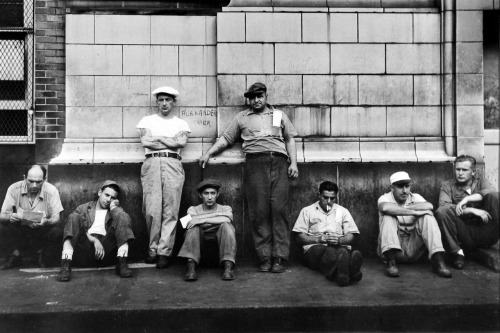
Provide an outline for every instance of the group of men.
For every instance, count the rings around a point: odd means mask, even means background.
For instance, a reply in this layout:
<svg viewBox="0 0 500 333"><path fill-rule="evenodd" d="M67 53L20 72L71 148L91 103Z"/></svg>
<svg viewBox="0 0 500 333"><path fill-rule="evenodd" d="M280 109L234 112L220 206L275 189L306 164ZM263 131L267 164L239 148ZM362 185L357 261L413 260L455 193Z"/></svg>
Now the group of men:
<svg viewBox="0 0 500 333"><path fill-rule="evenodd" d="M434 215L432 205L421 196L411 192L412 180L405 171L395 172L390 178L391 191L378 198L379 224L378 254L386 264L385 275L399 277L398 264L416 261L427 254L434 272L441 277L451 277L451 272L444 262L446 252L452 257L451 264L456 269L463 269L466 250L494 245L499 239L498 194L486 180L475 176L476 161L472 157L463 155L454 160L455 178L442 184L438 207ZM99 189L97 200L80 205L68 218L63 231L58 227L62 208L57 189L46 181L46 169L35 164L27 173L25 179L9 186L0 214L0 245L11 254L1 268L5 270L22 264L22 251L36 242L39 265L44 265L44 250L40 242L63 243L59 281L70 281L72 265L86 267L116 263L116 273L122 277L129 277L133 275L127 263L129 243L134 240L131 218L119 205L120 186L114 181L106 180ZM244 170L245 191L255 251L259 261L259 272L284 273L289 255L291 231L287 211L289 180L298 177L295 141L296 131L286 114L267 103L267 86L258 82L251 85L244 95L248 99L250 108L237 114L224 133L211 148L200 157L199 164L204 169L212 156L219 153L241 138L246 159ZM161 87L152 92L156 99L158 112L142 118L137 126L146 158L140 171L143 191L143 211L149 236L148 255L145 261L161 269L168 267L172 261L182 190L185 178L180 151L186 144L190 130L188 124L174 114L179 92L171 87ZM293 228L298 243L302 245L304 264L343 286L362 280L361 269L363 258L360 252L352 248L360 233L349 211L337 204L338 186L327 180L320 184L317 202L302 209ZM180 219L186 229L183 244L178 256L186 259L186 281L195 281L202 254L203 242L217 240L223 280L233 280L237 244L231 206L217 204L222 184L213 178L198 183L197 191L202 203L189 208L186 216Z"/></svg>

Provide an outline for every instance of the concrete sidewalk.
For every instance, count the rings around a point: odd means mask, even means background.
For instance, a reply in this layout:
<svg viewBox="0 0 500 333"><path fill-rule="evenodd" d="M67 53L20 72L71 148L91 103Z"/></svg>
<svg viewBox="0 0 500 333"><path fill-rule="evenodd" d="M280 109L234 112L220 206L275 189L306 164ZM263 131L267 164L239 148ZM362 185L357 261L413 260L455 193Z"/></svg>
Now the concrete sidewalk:
<svg viewBox="0 0 500 333"><path fill-rule="evenodd" d="M235 281L221 281L218 268L200 268L198 282L188 283L183 281L185 266L179 262L165 270L158 270L151 266L144 268L134 268L134 278L121 279L111 270L74 271L72 280L67 283L56 282L57 269L45 272L2 271L0 290L0 332L108 332L227 331L377 331L457 331L500 330L499 313L499 289L500 275L468 260L464 271L453 270L453 279L442 279L433 274L428 262L400 266L401 277L395 279L384 276L384 266L375 259L367 259L363 267L364 279L357 284L342 288L324 278L320 273L309 270L298 263L292 263L285 274L259 273L253 263L243 261L238 264Z"/></svg>

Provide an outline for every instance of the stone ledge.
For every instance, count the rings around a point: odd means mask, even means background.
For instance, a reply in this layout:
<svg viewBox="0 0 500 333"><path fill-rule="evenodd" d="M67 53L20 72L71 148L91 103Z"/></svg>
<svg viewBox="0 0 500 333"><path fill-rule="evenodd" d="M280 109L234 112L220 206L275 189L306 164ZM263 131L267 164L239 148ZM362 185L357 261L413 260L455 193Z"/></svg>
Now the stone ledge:
<svg viewBox="0 0 500 333"><path fill-rule="evenodd" d="M291 7L328 7L332 8L343 7L351 7L355 8L359 7L364 8L427 8L438 7L439 3L437 0L231 0L230 4L225 7L229 7Z"/></svg>

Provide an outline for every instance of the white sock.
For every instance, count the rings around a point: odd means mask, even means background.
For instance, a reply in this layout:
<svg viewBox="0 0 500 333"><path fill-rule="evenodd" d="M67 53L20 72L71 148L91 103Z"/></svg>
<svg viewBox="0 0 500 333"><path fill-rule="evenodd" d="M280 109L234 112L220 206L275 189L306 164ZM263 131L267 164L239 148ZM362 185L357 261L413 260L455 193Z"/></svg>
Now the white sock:
<svg viewBox="0 0 500 333"><path fill-rule="evenodd" d="M456 255L460 255L464 256L464 253L462 249L461 249L457 251L456 254Z"/></svg>
<svg viewBox="0 0 500 333"><path fill-rule="evenodd" d="M72 260L73 253L73 249L69 249L71 250L63 250L62 253L62 258L60 259Z"/></svg>
<svg viewBox="0 0 500 333"><path fill-rule="evenodd" d="M125 259L128 255L128 249L129 247L127 242L125 243L119 247L117 253L117 257L125 257Z"/></svg>

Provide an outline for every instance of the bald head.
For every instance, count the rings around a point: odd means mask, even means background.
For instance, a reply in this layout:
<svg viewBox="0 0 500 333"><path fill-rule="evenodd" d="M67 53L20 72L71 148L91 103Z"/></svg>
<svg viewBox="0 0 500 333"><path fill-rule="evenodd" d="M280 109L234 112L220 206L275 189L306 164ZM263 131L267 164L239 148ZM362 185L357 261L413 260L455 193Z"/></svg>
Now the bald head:
<svg viewBox="0 0 500 333"><path fill-rule="evenodd" d="M29 193L33 195L34 195L38 194L43 184L43 182L46 176L46 169L39 165L33 165L28 171L26 177L26 181Z"/></svg>

